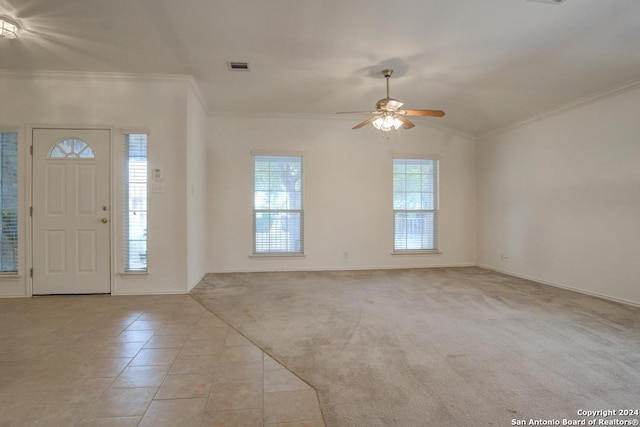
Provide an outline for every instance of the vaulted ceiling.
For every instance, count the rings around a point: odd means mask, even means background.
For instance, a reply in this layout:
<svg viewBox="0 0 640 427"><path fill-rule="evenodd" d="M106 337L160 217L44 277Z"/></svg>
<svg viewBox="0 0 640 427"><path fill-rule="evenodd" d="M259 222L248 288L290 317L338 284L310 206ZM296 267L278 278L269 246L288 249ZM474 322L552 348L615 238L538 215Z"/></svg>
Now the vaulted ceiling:
<svg viewBox="0 0 640 427"><path fill-rule="evenodd" d="M17 20L22 28L18 40L0 39L0 69L190 75L195 78L210 111L275 114L331 115L338 111L372 109L385 94L385 83L380 71L385 68L395 69L391 81L391 96L404 101L407 108L445 109L445 118L417 118L416 123L433 123L475 135L485 133L640 79L640 0L567 0L559 5L523 0L55 0L0 0L0 14ZM250 72L230 72L226 61L248 61Z"/></svg>

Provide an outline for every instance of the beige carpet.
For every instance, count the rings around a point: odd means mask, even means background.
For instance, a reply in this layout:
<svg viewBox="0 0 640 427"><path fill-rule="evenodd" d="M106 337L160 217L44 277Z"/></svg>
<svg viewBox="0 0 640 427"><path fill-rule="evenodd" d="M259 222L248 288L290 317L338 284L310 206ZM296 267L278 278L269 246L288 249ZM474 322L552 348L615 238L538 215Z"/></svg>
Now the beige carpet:
<svg viewBox="0 0 640 427"><path fill-rule="evenodd" d="M327 426L511 426L513 420L548 419L596 419L578 415L577 410L640 408L640 308L622 305L477 268L360 271L210 274L191 292L194 297L307 382L316 387Z"/></svg>

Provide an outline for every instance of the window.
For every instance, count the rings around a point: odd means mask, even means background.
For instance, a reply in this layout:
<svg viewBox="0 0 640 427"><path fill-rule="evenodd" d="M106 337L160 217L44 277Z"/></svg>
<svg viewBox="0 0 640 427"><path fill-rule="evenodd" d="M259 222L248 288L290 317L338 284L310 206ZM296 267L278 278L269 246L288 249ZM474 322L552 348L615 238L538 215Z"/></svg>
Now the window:
<svg viewBox="0 0 640 427"><path fill-rule="evenodd" d="M303 203L302 190L303 186L302 157L298 156L259 156L255 155L254 163L254 254L303 254Z"/></svg>
<svg viewBox="0 0 640 427"><path fill-rule="evenodd" d="M18 155L18 134L15 132L0 132L0 199L1 221L0 250L0 273L17 273L18 269L18 186L17 177Z"/></svg>
<svg viewBox="0 0 640 427"><path fill-rule="evenodd" d="M92 159L96 158L92 149L84 140L72 138L68 138L59 141L51 150L49 154L49 158L71 158Z"/></svg>
<svg viewBox="0 0 640 427"><path fill-rule="evenodd" d="M394 251L438 251L438 197L437 193L438 161L426 159L393 159L393 198L394 220Z"/></svg>
<svg viewBox="0 0 640 427"><path fill-rule="evenodd" d="M147 134L128 134L125 136L124 189L125 200L124 207L124 272L147 272L147 260L147 150Z"/></svg>

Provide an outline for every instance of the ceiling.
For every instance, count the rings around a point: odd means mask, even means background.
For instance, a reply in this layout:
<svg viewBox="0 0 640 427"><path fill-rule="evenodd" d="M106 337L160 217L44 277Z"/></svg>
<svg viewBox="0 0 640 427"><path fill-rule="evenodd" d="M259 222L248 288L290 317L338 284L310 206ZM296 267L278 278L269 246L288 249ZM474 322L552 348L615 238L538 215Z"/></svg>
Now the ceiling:
<svg viewBox="0 0 640 427"><path fill-rule="evenodd" d="M391 81L391 96L404 101L407 108L442 109L448 114L443 118L416 118L416 124L432 123L474 135L483 134L640 79L640 0L569 0L559 5L521 0L89 0L0 0L0 14L17 20L23 28L17 40L0 40L0 69L193 75L210 111L276 114L332 115L338 111L373 109L377 100L385 96L385 83L380 71L385 68L395 69ZM229 72L226 61L248 61L250 72Z"/></svg>

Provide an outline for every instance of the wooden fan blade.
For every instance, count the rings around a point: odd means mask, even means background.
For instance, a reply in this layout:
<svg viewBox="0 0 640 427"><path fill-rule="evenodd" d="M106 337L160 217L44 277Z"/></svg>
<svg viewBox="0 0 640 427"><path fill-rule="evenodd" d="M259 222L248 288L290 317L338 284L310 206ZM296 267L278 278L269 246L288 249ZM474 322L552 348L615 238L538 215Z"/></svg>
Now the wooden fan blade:
<svg viewBox="0 0 640 427"><path fill-rule="evenodd" d="M395 117L400 120L403 124L402 127L405 129L410 129L416 126L415 125L415 124L403 116L401 115L396 115Z"/></svg>
<svg viewBox="0 0 640 427"><path fill-rule="evenodd" d="M371 123L378 118L378 116L374 116L354 126L352 129L358 129L370 123Z"/></svg>
<svg viewBox="0 0 640 427"><path fill-rule="evenodd" d="M403 123L402 127L405 129L410 129L416 126L415 125L415 124L404 117L405 116L399 115L394 116Z"/></svg>
<svg viewBox="0 0 640 427"><path fill-rule="evenodd" d="M338 112L335 114L377 114L380 112L374 111L351 111L347 112Z"/></svg>
<svg viewBox="0 0 640 427"><path fill-rule="evenodd" d="M404 109L406 115L413 116L425 116L438 117L442 117L445 115L444 111L438 110L432 110L412 109Z"/></svg>

